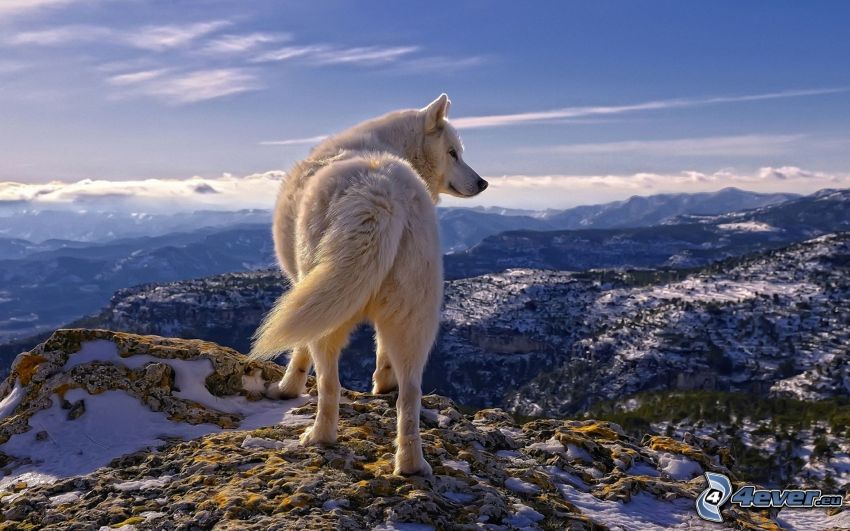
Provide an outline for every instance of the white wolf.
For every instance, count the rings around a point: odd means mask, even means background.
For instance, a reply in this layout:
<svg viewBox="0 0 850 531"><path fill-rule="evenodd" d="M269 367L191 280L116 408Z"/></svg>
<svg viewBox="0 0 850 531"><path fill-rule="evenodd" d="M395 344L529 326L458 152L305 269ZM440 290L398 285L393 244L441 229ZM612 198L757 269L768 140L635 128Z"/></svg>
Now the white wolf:
<svg viewBox="0 0 850 531"><path fill-rule="evenodd" d="M278 300L255 334L251 357L269 359L288 349L294 350L282 381L269 387L268 395L285 398L303 394L311 361L315 365L318 389L318 410L314 425L301 436L302 444L334 443L337 436L339 392L338 357L353 327L364 320L373 323L376 333L376 364L373 393L386 393L398 387L395 474L431 474L431 469L423 456L419 431L422 374L438 329L442 292L442 264L435 205L441 192L468 198L482 192L488 184L462 160L462 143L447 118L450 102L444 93L424 109L399 111L365 122L320 143L305 160L297 164L281 185L274 216L273 233L277 259L292 283L292 289Z"/></svg>

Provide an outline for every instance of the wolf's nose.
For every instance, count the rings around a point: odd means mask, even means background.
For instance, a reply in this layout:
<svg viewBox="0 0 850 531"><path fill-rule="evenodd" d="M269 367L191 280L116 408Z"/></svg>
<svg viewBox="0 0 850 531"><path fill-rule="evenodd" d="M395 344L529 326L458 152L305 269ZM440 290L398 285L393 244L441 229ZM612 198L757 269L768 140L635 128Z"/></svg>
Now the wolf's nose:
<svg viewBox="0 0 850 531"><path fill-rule="evenodd" d="M480 192L484 191L488 186L488 182L487 181L483 179L479 179L477 183L479 191Z"/></svg>

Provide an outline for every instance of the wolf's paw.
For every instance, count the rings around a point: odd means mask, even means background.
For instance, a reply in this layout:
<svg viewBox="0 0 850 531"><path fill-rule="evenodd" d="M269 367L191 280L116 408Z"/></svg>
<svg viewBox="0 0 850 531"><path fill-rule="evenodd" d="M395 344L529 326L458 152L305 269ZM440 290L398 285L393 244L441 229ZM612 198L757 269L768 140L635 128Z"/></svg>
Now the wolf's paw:
<svg viewBox="0 0 850 531"><path fill-rule="evenodd" d="M432 468L422 456L419 456L418 459L403 459L396 455L396 463L394 471L394 475L403 476L417 475L424 476L432 476Z"/></svg>
<svg viewBox="0 0 850 531"><path fill-rule="evenodd" d="M385 366L376 370L373 374L373 383L372 394L386 394L398 389L398 384L394 372L390 366Z"/></svg>
<svg viewBox="0 0 850 531"><path fill-rule="evenodd" d="M276 383L271 383L267 386L265 394L268 398L278 400L287 400L295 398L306 392L306 383L286 381L284 377L284 379Z"/></svg>
<svg viewBox="0 0 850 531"><path fill-rule="evenodd" d="M315 425L305 430L300 437L300 444L303 446L314 446L335 444L337 437L334 429L331 431L327 430L317 430Z"/></svg>

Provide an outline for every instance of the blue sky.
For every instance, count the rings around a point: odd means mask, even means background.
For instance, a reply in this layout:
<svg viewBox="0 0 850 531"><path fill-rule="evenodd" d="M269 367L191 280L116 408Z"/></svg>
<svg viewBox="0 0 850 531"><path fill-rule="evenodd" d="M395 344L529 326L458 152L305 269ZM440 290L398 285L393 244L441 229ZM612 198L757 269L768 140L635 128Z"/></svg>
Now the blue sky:
<svg viewBox="0 0 850 531"><path fill-rule="evenodd" d="M634 194L718 189L728 185L751 189L806 192L829 186L850 186L850 24L850 2L533 2L319 2L186 0L10 0L0 4L0 182L0 200L74 200L82 186L91 195L133 189L148 195L185 193L186 179L194 176L222 192L210 201L262 207L269 191L244 191L249 185L273 187L279 173L308 152L309 140L396 108L421 107L445 90L453 100L451 116L461 127L469 162L495 185L473 203L538 208L620 199Z"/></svg>

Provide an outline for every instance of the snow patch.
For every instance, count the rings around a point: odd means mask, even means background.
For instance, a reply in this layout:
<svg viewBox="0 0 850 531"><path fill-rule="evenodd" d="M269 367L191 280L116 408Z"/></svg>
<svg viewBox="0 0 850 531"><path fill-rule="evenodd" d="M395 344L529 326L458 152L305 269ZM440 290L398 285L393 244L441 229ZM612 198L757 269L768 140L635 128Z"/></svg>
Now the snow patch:
<svg viewBox="0 0 850 531"><path fill-rule="evenodd" d="M531 483L522 480L518 478L511 477L505 480L505 487L510 490L522 494L534 494L539 491L539 487Z"/></svg>
<svg viewBox="0 0 850 531"><path fill-rule="evenodd" d="M534 526L535 523L544 519L544 515L525 505L520 503L518 503L513 505L515 512L511 517L506 520L507 523L519 528L528 528Z"/></svg>
<svg viewBox="0 0 850 531"><path fill-rule="evenodd" d="M564 498L596 521L612 529L622 530L665 531L671 528L705 529L707 524L696 515L693 500L682 498L669 501L663 501L644 491L632 496L628 503L598 499L589 493L582 492L568 485L556 485Z"/></svg>
<svg viewBox="0 0 850 531"><path fill-rule="evenodd" d="M86 413L71 422L57 399L50 408L36 412L29 419L30 431L14 435L0 447L3 452L16 458L31 461L0 480L0 489L19 481L24 481L29 485L52 482L63 477L87 474L123 455L165 444L166 438L194 439L223 429L213 424L192 425L169 420L164 413L152 411L138 399L120 390L110 390L97 395L89 395L84 389L70 389L64 397L69 402L84 401ZM64 367L65 371L80 365L97 361L122 364L130 368L137 368L151 362L168 364L175 370L175 384L181 390L174 395L213 409L242 416L239 429L254 429L275 424L300 425L312 423L311 416L291 414L291 410L308 402L308 395L285 401L250 401L242 396L216 397L207 390L204 383L213 370L212 363L209 359L186 360L166 359L145 355L120 357L114 341L96 340L82 343L80 351L70 356ZM0 404L0 409L7 414L13 411L24 392L17 386ZM36 439L36 433L47 432L48 439L40 441Z"/></svg>
<svg viewBox="0 0 850 531"><path fill-rule="evenodd" d="M80 491L73 491L69 492L50 497L49 501L52 506L57 506L66 504L73 503L79 500L82 494Z"/></svg>
<svg viewBox="0 0 850 531"><path fill-rule="evenodd" d="M777 523L783 528L793 531L808 531L818 529L850 529L850 513L846 510L830 517L824 509L816 509L782 508L776 519Z"/></svg>
<svg viewBox="0 0 850 531"><path fill-rule="evenodd" d="M641 475L655 477L659 477L659 473L657 469L653 466L647 463L640 461L635 461L632 465L627 471L630 475Z"/></svg>
<svg viewBox="0 0 850 531"><path fill-rule="evenodd" d="M740 222L720 224L716 226L721 230L741 232L776 232L778 229L766 223L754 221L749 221L745 222Z"/></svg>
<svg viewBox="0 0 850 531"><path fill-rule="evenodd" d="M549 439L549 440L532 444L526 448L531 449L541 450L547 453L563 453L565 450L564 446L561 442L554 438Z"/></svg>
<svg viewBox="0 0 850 531"><path fill-rule="evenodd" d="M567 444L567 454L568 458L572 459L576 459L593 464L593 460L590 454L585 449L578 446L574 444Z"/></svg>
<svg viewBox="0 0 850 531"><path fill-rule="evenodd" d="M168 475L157 478L146 478L139 480L132 480L114 484L113 487L117 490L124 492L149 490L156 488L161 488L170 483L173 477Z"/></svg>
<svg viewBox="0 0 850 531"><path fill-rule="evenodd" d="M668 453L660 453L658 460L660 470L668 474L671 478L682 481L686 481L703 474L703 470L700 464L684 456Z"/></svg>
<svg viewBox="0 0 850 531"><path fill-rule="evenodd" d="M25 394L20 382L16 380L15 386L12 390L0 403L0 419L10 416L15 410Z"/></svg>

